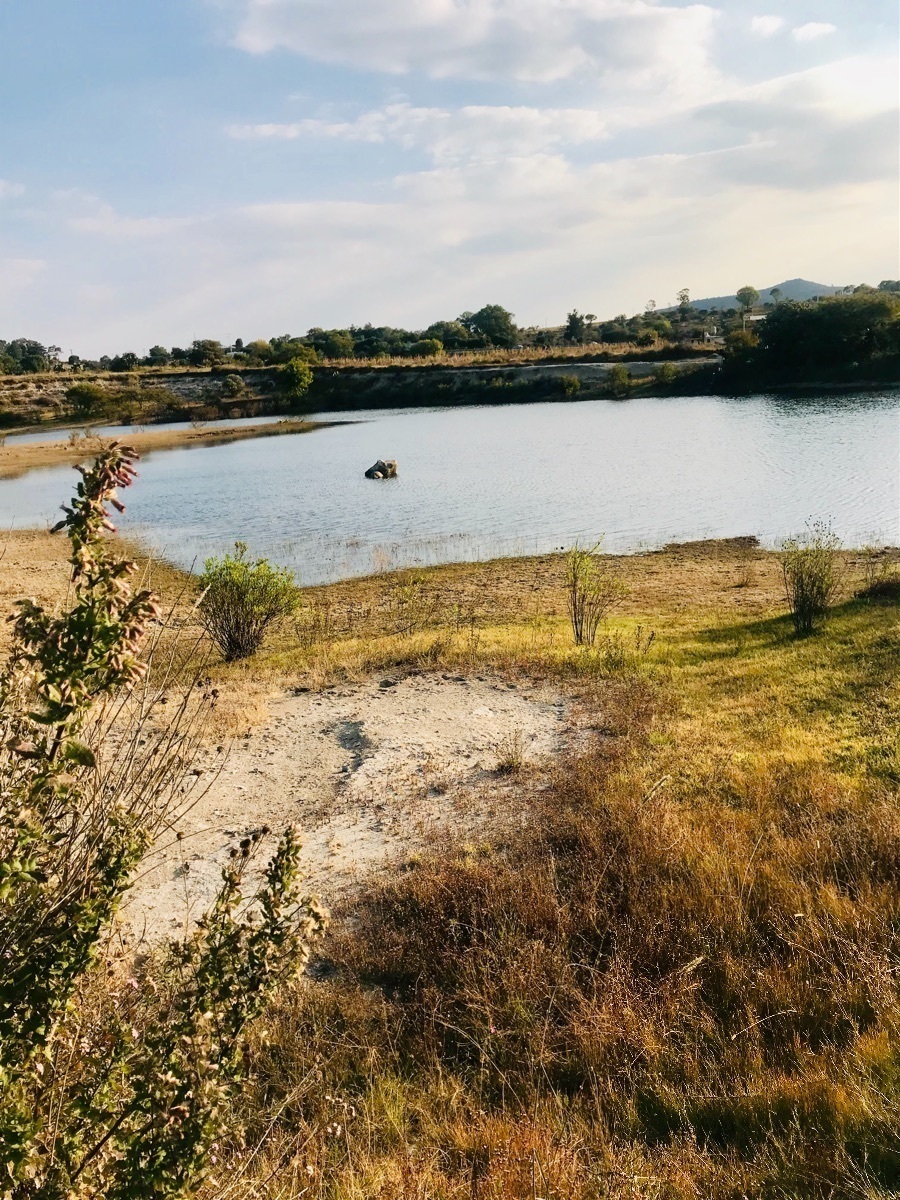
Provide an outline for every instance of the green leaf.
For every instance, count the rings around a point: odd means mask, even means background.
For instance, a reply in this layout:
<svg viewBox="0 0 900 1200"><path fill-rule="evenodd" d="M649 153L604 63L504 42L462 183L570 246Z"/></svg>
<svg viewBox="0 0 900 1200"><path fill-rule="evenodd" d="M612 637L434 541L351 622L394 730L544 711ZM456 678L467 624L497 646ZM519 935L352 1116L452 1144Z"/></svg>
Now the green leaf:
<svg viewBox="0 0 900 1200"><path fill-rule="evenodd" d="M96 767L96 758L94 752L87 746L74 740L67 743L63 752L63 756L66 760L71 761L83 766L92 767Z"/></svg>

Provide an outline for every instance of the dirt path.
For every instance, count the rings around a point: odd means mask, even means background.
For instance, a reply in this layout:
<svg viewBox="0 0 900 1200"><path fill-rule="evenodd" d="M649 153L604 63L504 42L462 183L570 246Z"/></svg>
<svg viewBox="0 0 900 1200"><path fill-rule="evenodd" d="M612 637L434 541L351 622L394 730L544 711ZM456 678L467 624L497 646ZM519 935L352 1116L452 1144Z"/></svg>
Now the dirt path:
<svg viewBox="0 0 900 1200"><path fill-rule="evenodd" d="M268 825L274 833L263 841L263 851L271 850L275 834L292 822L303 832L303 865L310 888L328 904L340 898L363 876L422 850L443 830L474 839L496 823L528 819L520 778L497 773L499 761L520 749L526 770L549 762L568 742L571 715L568 702L551 690L490 679L425 674L401 679L377 678L358 686L287 696L271 704L271 720L234 746L223 765L221 752L202 765L216 776L201 800L183 817L148 860L123 913L132 932L154 941L180 932L206 909L215 893L230 850L252 831Z"/></svg>

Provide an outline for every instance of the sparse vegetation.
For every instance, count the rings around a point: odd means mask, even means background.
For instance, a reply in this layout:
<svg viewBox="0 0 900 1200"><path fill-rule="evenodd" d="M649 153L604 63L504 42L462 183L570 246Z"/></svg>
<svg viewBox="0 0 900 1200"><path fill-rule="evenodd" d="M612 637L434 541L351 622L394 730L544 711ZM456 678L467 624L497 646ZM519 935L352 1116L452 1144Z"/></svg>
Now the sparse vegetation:
<svg viewBox="0 0 900 1200"><path fill-rule="evenodd" d="M623 591L622 582L611 560L599 553L600 543L589 549L576 546L568 552L566 563L566 583L567 605L572 631L576 645L593 646L601 625L622 597Z"/></svg>
<svg viewBox="0 0 900 1200"><path fill-rule="evenodd" d="M285 621L250 662L209 664L216 688L240 700L250 682L315 688L384 670L466 672L565 686L584 715L584 739L546 775L501 767L518 756L504 743L491 760L497 806L510 805L511 827L463 845L440 841L343 906L311 977L282 990L250 1036L240 1089L231 1091L202 1200L455 1200L742 1199L849 1200L890 1196L900 1175L898 1037L900 703L896 599L834 598L822 636L797 639L786 611L781 557L753 547L753 586L737 587L749 545L738 542L687 546L608 562L628 585L590 650L572 643L564 555L384 574L306 591L299 629ZM862 556L835 549L837 571L862 582L881 573ZM141 1030L155 1009L129 986L129 1021ZM107 982L100 977L78 1013L105 1013Z"/></svg>

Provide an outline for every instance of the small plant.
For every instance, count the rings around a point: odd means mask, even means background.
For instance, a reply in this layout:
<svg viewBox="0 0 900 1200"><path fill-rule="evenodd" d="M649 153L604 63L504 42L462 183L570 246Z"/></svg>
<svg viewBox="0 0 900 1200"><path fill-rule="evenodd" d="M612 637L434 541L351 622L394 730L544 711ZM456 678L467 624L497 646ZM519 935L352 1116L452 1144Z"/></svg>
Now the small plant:
<svg viewBox="0 0 900 1200"><path fill-rule="evenodd" d="M592 549L585 549L576 545L567 555L565 584L567 593L567 607L576 645L593 646L600 626L624 594L624 587L610 559L598 553L601 543L597 543Z"/></svg>
<svg viewBox="0 0 900 1200"><path fill-rule="evenodd" d="M888 600L900 598L900 551L894 548L870 545L862 548L862 582L856 594L859 598L870 600L884 599Z"/></svg>
<svg viewBox="0 0 900 1200"><path fill-rule="evenodd" d="M275 622L290 615L298 608L299 595L292 572L286 569L274 567L266 559L248 560L246 543L235 542L235 554L207 560L200 581L202 592L199 608L206 629L221 651L226 661L233 661L251 656L259 649L270 626Z"/></svg>
<svg viewBox="0 0 900 1200"><path fill-rule="evenodd" d="M836 597L840 586L838 553L841 543L828 524L814 521L805 533L789 539L783 543L780 555L787 603L797 636L809 636L825 619L829 608Z"/></svg>
<svg viewBox="0 0 900 1200"><path fill-rule="evenodd" d="M297 614L294 624L295 632L300 646L305 649L312 649L313 647L329 640L332 634L332 614L330 602L326 600L321 602L314 602L302 608Z"/></svg>
<svg viewBox="0 0 900 1200"><path fill-rule="evenodd" d="M497 774L506 776L516 774L522 770L524 763L524 740L521 730L517 729L505 737L498 746L499 756L495 770Z"/></svg>
<svg viewBox="0 0 900 1200"><path fill-rule="evenodd" d="M567 374L559 376L559 384L561 392L564 396L569 397L576 395L581 389L581 380L576 376Z"/></svg>

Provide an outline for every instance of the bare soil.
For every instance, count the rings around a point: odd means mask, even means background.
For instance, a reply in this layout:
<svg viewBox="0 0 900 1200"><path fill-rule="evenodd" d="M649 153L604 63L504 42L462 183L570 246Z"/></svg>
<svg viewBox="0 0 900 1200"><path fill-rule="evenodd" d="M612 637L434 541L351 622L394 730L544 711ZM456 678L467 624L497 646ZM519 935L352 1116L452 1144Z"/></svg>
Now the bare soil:
<svg viewBox="0 0 900 1200"><path fill-rule="evenodd" d="M221 880L222 867L243 838L266 826L272 831L259 842L259 867L268 859L278 834L290 823L303 833L303 867L311 890L329 904L343 898L363 877L398 868L446 834L476 840L504 823L527 823L529 792L573 737L571 703L551 689L485 677L416 674L402 678L375 677L357 686L285 695L270 704L270 720L230 748L212 748L200 766L209 781L202 794L158 841L126 903L123 915L128 934L154 942L180 933L209 907ZM504 774L503 764L521 754L521 765Z"/></svg>

